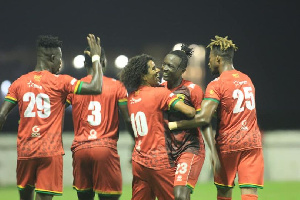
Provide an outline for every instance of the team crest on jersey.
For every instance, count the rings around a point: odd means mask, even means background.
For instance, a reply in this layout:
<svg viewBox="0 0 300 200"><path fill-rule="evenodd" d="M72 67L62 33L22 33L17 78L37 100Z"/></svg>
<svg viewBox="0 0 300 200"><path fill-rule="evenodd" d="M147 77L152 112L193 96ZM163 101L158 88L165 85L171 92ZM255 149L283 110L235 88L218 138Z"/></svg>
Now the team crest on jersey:
<svg viewBox="0 0 300 200"><path fill-rule="evenodd" d="M213 95L215 93L214 90L211 89L209 92L210 95Z"/></svg>
<svg viewBox="0 0 300 200"><path fill-rule="evenodd" d="M140 102L142 99L140 98L136 99L132 98L130 100L130 104L132 104Z"/></svg>
<svg viewBox="0 0 300 200"><path fill-rule="evenodd" d="M38 126L34 126L32 129L31 137L40 137L40 132L39 134L40 128Z"/></svg>
<svg viewBox="0 0 300 200"><path fill-rule="evenodd" d="M231 75L235 78L239 78L239 74L235 73L237 74L233 74Z"/></svg>
<svg viewBox="0 0 300 200"><path fill-rule="evenodd" d="M42 75L34 75L34 80L40 82L40 81L42 77Z"/></svg>

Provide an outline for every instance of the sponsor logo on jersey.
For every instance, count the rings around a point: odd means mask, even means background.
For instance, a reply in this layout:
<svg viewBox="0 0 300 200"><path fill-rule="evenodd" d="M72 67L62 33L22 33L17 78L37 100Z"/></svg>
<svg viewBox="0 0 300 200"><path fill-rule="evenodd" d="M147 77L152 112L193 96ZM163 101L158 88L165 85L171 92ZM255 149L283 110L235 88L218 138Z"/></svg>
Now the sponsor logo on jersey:
<svg viewBox="0 0 300 200"><path fill-rule="evenodd" d="M90 131L90 135L88 136L88 140L92 140L97 139L97 132L93 129L91 130Z"/></svg>
<svg viewBox="0 0 300 200"><path fill-rule="evenodd" d="M35 88L42 89L42 86L38 85L34 83L30 80L27 84L28 84L28 87L31 87Z"/></svg>
<svg viewBox="0 0 300 200"><path fill-rule="evenodd" d="M182 181L182 175L178 175L176 180L178 181Z"/></svg>
<svg viewBox="0 0 300 200"><path fill-rule="evenodd" d="M247 84L247 81L234 81L233 84L235 84L236 87L240 85L244 85Z"/></svg>
<svg viewBox="0 0 300 200"><path fill-rule="evenodd" d="M39 127L35 125L32 129L31 137L40 137L40 132L39 134L40 128Z"/></svg>
<svg viewBox="0 0 300 200"><path fill-rule="evenodd" d="M130 104L132 104L140 102L142 99L140 98L136 99L132 98L131 100L130 98Z"/></svg>
<svg viewBox="0 0 300 200"><path fill-rule="evenodd" d="M194 89L195 85L196 84L191 84L187 87L193 88L191 89Z"/></svg>
<svg viewBox="0 0 300 200"><path fill-rule="evenodd" d="M247 132L248 129L247 124L247 120L243 120L241 123L242 127L241 125L241 130L246 130Z"/></svg>

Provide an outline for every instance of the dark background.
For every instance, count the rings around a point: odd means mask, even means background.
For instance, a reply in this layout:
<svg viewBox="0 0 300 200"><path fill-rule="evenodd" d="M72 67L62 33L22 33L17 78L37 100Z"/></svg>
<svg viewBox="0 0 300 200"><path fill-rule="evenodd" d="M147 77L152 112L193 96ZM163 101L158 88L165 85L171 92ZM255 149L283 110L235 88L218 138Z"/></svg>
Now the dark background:
<svg viewBox="0 0 300 200"><path fill-rule="evenodd" d="M19 1L1 2L0 11L1 28L0 33L0 81L7 80L13 81L21 75L34 69L36 60L35 47L35 42L38 35L47 34L58 36L63 42L63 52L64 68L62 72L79 78L85 75L84 69L73 69L72 60L75 55L82 54L82 50L87 46L86 37L89 32L100 36L108 58L108 69L106 76L117 77L118 70L113 70L115 57L122 54L131 57L138 54L145 53L153 55L157 60L158 66L165 55L177 42L193 43L207 45L215 35L229 36L239 48L235 55L234 62L235 68L249 75L256 86L256 104L259 124L263 130L284 129L300 129L298 114L300 110L298 102L300 96L298 79L300 70L298 65L299 53L299 41L300 33L299 29L300 13L295 1L226 1L222 0L192 1L184 0L162 1L117 1L113 0L91 1ZM18 112L15 108L8 118L2 131L17 131ZM71 116L70 112L66 113L65 130L72 130ZM207 72L206 83L211 80L211 76Z"/></svg>

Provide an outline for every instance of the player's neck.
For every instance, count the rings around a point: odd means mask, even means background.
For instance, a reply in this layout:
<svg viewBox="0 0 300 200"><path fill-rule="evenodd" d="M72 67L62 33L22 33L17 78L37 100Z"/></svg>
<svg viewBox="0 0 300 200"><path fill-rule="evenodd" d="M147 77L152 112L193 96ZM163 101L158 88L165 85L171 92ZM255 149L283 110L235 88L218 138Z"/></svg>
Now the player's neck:
<svg viewBox="0 0 300 200"><path fill-rule="evenodd" d="M226 71L236 70L234 69L236 68L234 68L232 63L228 64L225 64L219 68L219 72L220 74Z"/></svg>
<svg viewBox="0 0 300 200"><path fill-rule="evenodd" d="M178 87L182 82L182 77L179 78L174 80L171 80L167 81L167 87L168 89L172 89Z"/></svg>
<svg viewBox="0 0 300 200"><path fill-rule="evenodd" d="M35 67L35 70L33 71L42 71L47 70L45 71L50 71L50 69L46 66L47 65L42 62L40 62L38 61Z"/></svg>

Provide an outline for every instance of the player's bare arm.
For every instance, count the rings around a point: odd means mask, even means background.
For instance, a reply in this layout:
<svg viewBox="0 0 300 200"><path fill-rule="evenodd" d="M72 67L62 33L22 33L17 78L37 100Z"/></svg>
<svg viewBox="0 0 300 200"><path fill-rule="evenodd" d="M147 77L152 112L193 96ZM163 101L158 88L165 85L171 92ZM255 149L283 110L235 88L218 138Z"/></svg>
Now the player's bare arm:
<svg viewBox="0 0 300 200"><path fill-rule="evenodd" d="M173 108L176 110L181 112L186 115L186 116L191 118L195 116L196 113L195 108L192 107L187 105L181 101L178 101L174 106Z"/></svg>
<svg viewBox="0 0 300 200"><path fill-rule="evenodd" d="M12 103L7 101L4 101L0 109L0 131L1 131L4 124L6 120L7 116L9 113L17 104Z"/></svg>
<svg viewBox="0 0 300 200"><path fill-rule="evenodd" d="M194 119L190 120L185 120L174 122L169 122L169 128L170 130L181 129L186 129L200 127L205 125L209 125L216 109L217 109L219 102L210 100L203 100L201 104L201 109L200 113L195 115Z"/></svg>
<svg viewBox="0 0 300 200"><path fill-rule="evenodd" d="M214 174L220 172L221 164L218 156L217 151L215 144L214 136L211 124L207 125L202 126L202 132L205 140L208 145L209 148L211 152L211 160L213 168Z"/></svg>
<svg viewBox="0 0 300 200"><path fill-rule="evenodd" d="M119 109L123 118L126 127L133 139L135 138L134 136L134 132L132 128L131 121L129 114L127 105L119 105Z"/></svg>
<svg viewBox="0 0 300 200"><path fill-rule="evenodd" d="M93 77L90 83L82 82L82 84L80 94L101 94L102 92L102 79L103 75L102 68L100 61L101 52L100 39L98 36L96 40L95 36L92 34L90 34L87 36L87 40L90 48L90 51L88 51L84 52L88 54L91 56L92 60L92 64L93 70L92 77Z"/></svg>

